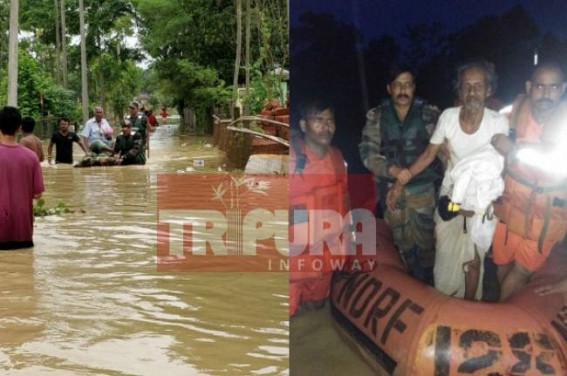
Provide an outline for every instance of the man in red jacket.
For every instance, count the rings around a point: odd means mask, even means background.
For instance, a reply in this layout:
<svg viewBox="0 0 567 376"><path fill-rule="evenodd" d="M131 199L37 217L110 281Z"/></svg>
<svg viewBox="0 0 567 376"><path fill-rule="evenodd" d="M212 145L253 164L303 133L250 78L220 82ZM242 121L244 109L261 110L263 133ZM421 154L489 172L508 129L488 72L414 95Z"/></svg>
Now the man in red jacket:
<svg viewBox="0 0 567 376"><path fill-rule="evenodd" d="M300 122L301 134L292 137L292 146L290 154L290 191L289 195L291 216L290 225L290 252L291 256L290 291L290 315L295 314L300 306L318 308L322 307L329 293L332 271L329 262L331 255L340 255L342 244L338 240L347 224L342 220L349 211L346 164L340 151L330 145L336 129L333 109L330 105L319 101L315 101L306 104L302 110ZM307 247L297 239L306 237L310 240ZM321 224L325 222L334 224L329 231ZM313 213L324 213L327 217L313 216Z"/></svg>

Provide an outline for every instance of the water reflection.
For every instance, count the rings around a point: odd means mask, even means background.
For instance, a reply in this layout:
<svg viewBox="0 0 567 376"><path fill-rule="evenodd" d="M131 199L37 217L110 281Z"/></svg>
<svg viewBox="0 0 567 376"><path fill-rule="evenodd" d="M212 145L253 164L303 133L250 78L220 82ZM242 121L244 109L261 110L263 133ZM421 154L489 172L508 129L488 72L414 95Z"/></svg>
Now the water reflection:
<svg viewBox="0 0 567 376"><path fill-rule="evenodd" d="M189 173L194 157L206 160L204 170L216 172L223 156L207 144L207 139L178 138L169 126L159 129L151 140L152 154L147 166L132 166L77 168L61 165L44 167L46 206L53 207L61 200L76 213L36 219L34 238L36 245L33 251L0 253L0 279L7 302L0 323L2 331L0 342L0 375L103 375L286 374L288 369L287 275L283 273L162 273L156 271L156 193L158 172ZM179 192L180 197L191 193Z"/></svg>
<svg viewBox="0 0 567 376"><path fill-rule="evenodd" d="M0 297L0 342L3 351L2 355L6 356L15 348L39 335L44 330L44 321L37 316L37 292L35 288L34 257L31 249L14 251L6 251L0 252L0 278L1 284Z"/></svg>

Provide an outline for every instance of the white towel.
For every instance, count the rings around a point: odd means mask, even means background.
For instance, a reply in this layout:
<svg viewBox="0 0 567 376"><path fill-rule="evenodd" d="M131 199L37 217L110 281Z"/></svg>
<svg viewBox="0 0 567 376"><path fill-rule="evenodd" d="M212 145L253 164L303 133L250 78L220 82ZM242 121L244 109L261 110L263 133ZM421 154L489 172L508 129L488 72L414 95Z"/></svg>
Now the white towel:
<svg viewBox="0 0 567 376"><path fill-rule="evenodd" d="M476 244L486 249L490 246L497 222L495 218L491 220L484 215L491 203L501 195L504 189L504 182L501 176L504 165L504 159L491 145L487 145L464 158L455 165L450 174L453 185L451 197L452 202L459 203L461 209L474 211L475 215L470 219L471 240Z"/></svg>

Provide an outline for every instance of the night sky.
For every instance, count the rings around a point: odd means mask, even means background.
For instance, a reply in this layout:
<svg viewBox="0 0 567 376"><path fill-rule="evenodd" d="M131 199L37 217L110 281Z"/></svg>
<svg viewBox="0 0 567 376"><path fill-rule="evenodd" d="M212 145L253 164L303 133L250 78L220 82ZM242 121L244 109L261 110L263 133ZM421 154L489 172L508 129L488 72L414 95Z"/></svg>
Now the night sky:
<svg viewBox="0 0 567 376"><path fill-rule="evenodd" d="M331 13L341 20L353 24L369 38L376 37L382 34L390 34L400 37L407 24L416 23L422 23L441 22L447 26L448 31L454 31L468 25L473 21L483 16L500 14L519 4L523 5L542 31L551 32L558 36L563 38L567 37L567 1L563 0L350 0L290 0L290 11L292 27L297 22L300 15L307 11Z"/></svg>

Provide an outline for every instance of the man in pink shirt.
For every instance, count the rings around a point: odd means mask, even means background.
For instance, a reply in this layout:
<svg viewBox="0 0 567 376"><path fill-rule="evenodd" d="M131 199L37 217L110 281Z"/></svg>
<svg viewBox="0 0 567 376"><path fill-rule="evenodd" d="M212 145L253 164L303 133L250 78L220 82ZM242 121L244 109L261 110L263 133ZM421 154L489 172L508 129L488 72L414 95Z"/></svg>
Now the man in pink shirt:
<svg viewBox="0 0 567 376"><path fill-rule="evenodd" d="M16 138L16 133L20 129L22 120L21 114L17 108L6 106L0 112L0 250L15 249L33 247L33 200L41 197L44 187L41 169L37 155L27 148L17 143Z"/></svg>

